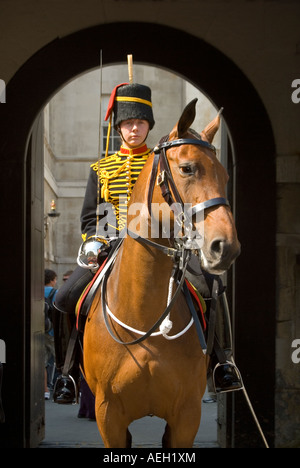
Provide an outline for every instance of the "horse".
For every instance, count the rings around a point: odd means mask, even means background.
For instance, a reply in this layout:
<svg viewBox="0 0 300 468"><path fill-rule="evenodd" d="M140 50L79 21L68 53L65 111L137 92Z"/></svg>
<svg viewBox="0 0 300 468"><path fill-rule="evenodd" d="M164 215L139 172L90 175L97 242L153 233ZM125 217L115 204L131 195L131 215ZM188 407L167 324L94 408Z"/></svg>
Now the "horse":
<svg viewBox="0 0 300 468"><path fill-rule="evenodd" d="M95 409L97 425L105 448L130 448L132 440L128 427L133 421L151 414L166 421L165 431L162 440L162 446L170 448L192 447L200 424L201 412L201 401L205 390L208 358L201 347L195 325L189 326L191 315L180 284L176 289L176 281L170 286L174 264L179 264L184 277L188 252L195 247L195 238L190 234L192 225L194 232L204 224L204 236L201 249L197 248L199 265L210 273L219 275L230 268L241 250L232 213L225 196L228 177L226 170L217 159L212 141L220 123L220 114L199 134L190 129L195 117L196 98L184 110L179 120L166 139L155 148L142 170L134 187L128 207L128 231L119 246L109 276L105 275L105 287L97 288L85 327L83 347L85 376L89 386L95 396ZM162 215L150 210L155 203L161 205L167 201L171 221L171 240L163 236ZM160 319L167 308L172 329L163 332L157 331ZM181 203L188 203L190 207L185 216L180 217L175 208L182 207ZM156 217L159 229L151 239L151 217ZM180 226L179 240L173 239L174 226L179 222ZM181 233L184 222L189 227L187 236ZM138 213L130 208L137 206L147 207ZM203 214L199 223L196 218L199 213ZM108 309L110 316L104 315L104 309ZM169 333L177 339L168 339ZM158 168L162 171L156 176Z"/></svg>

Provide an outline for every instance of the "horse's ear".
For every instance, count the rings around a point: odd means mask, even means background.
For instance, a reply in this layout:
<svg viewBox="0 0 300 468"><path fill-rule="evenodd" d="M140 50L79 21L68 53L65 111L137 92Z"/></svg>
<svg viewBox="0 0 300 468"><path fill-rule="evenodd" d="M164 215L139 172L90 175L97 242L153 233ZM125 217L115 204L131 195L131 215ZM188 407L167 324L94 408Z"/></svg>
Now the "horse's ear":
<svg viewBox="0 0 300 468"><path fill-rule="evenodd" d="M199 99L195 98L186 106L177 124L177 132L178 138L180 138L186 133L193 122L195 118L196 112L196 108L195 110L197 100Z"/></svg>
<svg viewBox="0 0 300 468"><path fill-rule="evenodd" d="M217 115L205 128L201 133L200 136L201 134L202 139L210 143L212 143L214 137L216 133L219 128L220 124L220 115L223 109L224 108L221 108Z"/></svg>

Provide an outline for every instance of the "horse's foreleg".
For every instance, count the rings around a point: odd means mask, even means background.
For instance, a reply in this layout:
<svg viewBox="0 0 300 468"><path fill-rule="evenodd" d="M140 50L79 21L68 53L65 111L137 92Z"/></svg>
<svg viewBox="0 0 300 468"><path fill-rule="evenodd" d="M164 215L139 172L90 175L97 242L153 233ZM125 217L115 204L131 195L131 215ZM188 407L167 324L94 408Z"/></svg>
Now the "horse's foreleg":
<svg viewBox="0 0 300 468"><path fill-rule="evenodd" d="M123 412L119 410L118 405L115 405L111 402L103 401L98 405L99 397L98 400L96 396L96 404L95 409L97 425L105 448L131 448L132 436L128 429L128 424L121 416Z"/></svg>
<svg viewBox="0 0 300 468"><path fill-rule="evenodd" d="M193 408L195 410L179 411L178 417L174 418L167 422L162 440L162 448L192 448L200 423L201 415L201 409Z"/></svg>

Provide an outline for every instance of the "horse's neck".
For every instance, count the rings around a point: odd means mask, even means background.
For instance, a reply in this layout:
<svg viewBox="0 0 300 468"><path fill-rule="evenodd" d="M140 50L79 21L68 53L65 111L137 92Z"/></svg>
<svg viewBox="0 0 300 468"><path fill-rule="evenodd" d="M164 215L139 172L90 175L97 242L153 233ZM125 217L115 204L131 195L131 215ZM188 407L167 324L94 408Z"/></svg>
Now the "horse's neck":
<svg viewBox="0 0 300 468"><path fill-rule="evenodd" d="M124 242L113 269L109 282L108 301L111 305L112 309L118 309L118 315L126 314L129 309L132 314L148 308L157 309L158 314L161 314L166 304L168 293L168 286L172 268L172 263L171 259L161 252L157 250L142 244L131 238L126 238Z"/></svg>

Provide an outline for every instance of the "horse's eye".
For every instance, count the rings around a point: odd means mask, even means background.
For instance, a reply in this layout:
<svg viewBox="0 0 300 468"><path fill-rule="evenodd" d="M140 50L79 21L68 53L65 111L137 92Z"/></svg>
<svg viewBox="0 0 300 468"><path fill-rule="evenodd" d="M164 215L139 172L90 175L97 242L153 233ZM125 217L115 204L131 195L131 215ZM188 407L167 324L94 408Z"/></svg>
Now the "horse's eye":
<svg viewBox="0 0 300 468"><path fill-rule="evenodd" d="M183 176L187 176L192 175L194 174L194 170L192 166L190 165L183 165L179 167L180 172Z"/></svg>

